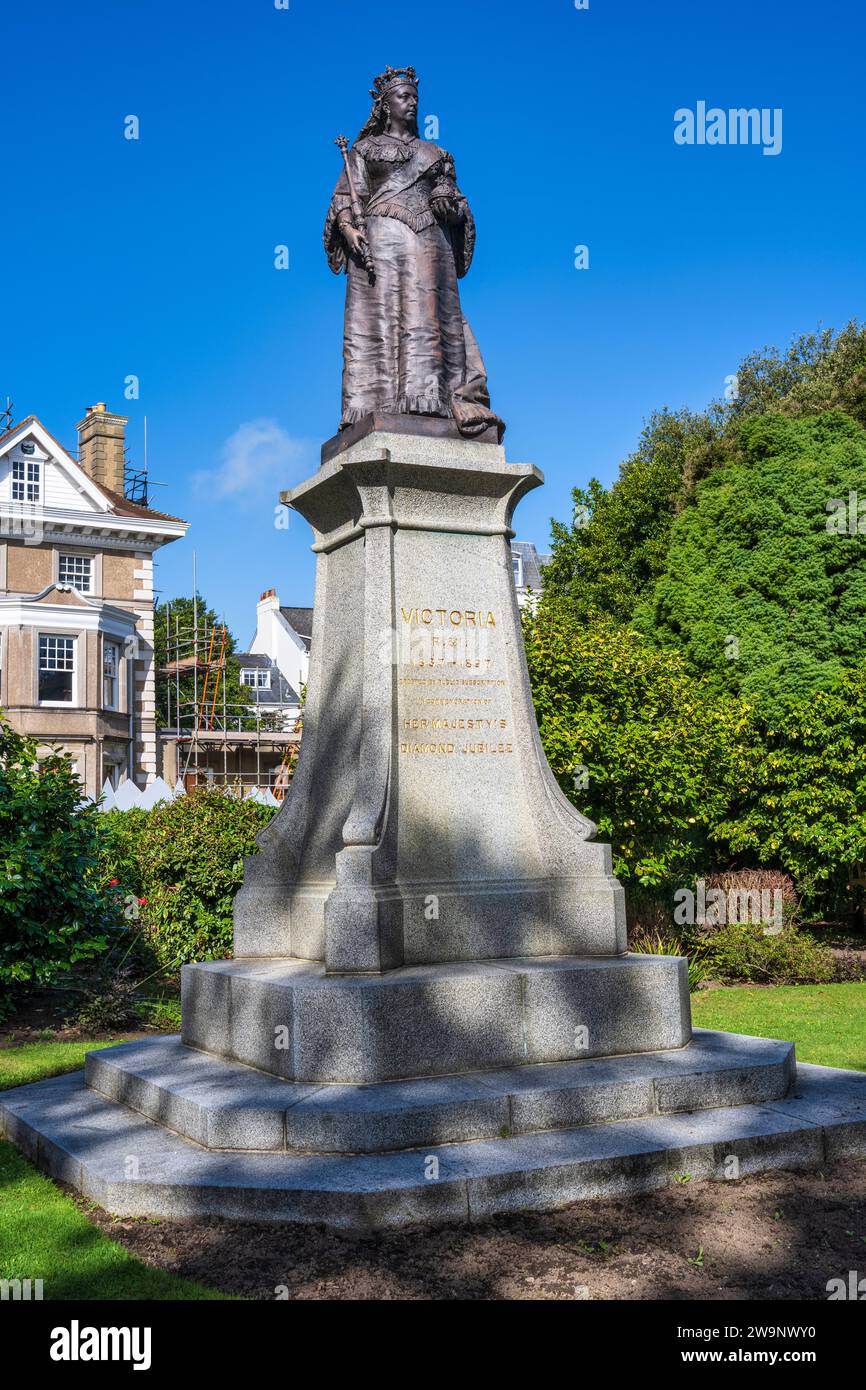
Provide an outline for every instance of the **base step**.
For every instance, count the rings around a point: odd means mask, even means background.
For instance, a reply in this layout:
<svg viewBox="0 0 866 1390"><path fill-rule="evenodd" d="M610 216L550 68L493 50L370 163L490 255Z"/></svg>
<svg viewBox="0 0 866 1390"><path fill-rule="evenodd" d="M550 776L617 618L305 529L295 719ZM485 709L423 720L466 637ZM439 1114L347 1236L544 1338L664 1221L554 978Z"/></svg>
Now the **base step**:
<svg viewBox="0 0 866 1390"><path fill-rule="evenodd" d="M697 1029L689 1046L677 1050L365 1085L318 1085L293 1082L186 1047L178 1037L157 1037L88 1053L84 1076L89 1087L210 1149L283 1150L298 1153L368 1153L566 1129L657 1114L763 1102L785 1097L795 1077L795 1053L790 1043Z"/></svg>
<svg viewBox="0 0 866 1390"><path fill-rule="evenodd" d="M838 1158L866 1156L866 1074L801 1065L796 1085L783 1101L662 1116L509 1139L430 1147L382 1155L302 1157L288 1154L211 1152L87 1088L81 1072L17 1088L0 1095L0 1129L42 1168L112 1213L160 1218L219 1216L231 1219L310 1222L357 1233L452 1221L481 1220L498 1213L554 1209L585 1199L652 1191L687 1173L693 1179L730 1179L773 1168L819 1168Z"/></svg>

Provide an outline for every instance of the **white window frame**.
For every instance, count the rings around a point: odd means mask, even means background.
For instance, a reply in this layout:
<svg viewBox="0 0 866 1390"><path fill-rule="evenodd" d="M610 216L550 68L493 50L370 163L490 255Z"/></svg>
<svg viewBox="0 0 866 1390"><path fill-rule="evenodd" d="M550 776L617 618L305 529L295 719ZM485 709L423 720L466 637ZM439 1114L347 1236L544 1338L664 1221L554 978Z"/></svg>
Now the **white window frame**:
<svg viewBox="0 0 866 1390"><path fill-rule="evenodd" d="M114 760L106 758L103 763L103 776L102 781L108 780L112 790L117 791L121 783L121 779L125 775L126 763L124 759L118 759Z"/></svg>
<svg viewBox="0 0 866 1390"><path fill-rule="evenodd" d="M112 638L104 637L103 642L102 665L102 708L113 711L120 711L120 692L121 644ZM113 696L110 701L106 699L106 680L113 681ZM113 671L108 670L108 661L109 653L113 653Z"/></svg>
<svg viewBox="0 0 866 1390"><path fill-rule="evenodd" d="M77 706L78 640L76 633L39 632L37 634L37 702L40 707L73 708ZM60 700L42 699L40 692L40 678L43 670L48 671L59 669L71 674L71 695L69 700ZM72 663L71 668L43 667L42 662L43 658L42 649L43 641L67 642L71 643Z"/></svg>
<svg viewBox="0 0 866 1390"><path fill-rule="evenodd" d="M512 568L514 577L514 581L517 588L523 587L523 557L518 553L512 552Z"/></svg>
<svg viewBox="0 0 866 1390"><path fill-rule="evenodd" d="M92 594L94 590L94 556L71 552L60 551L58 555L58 583L62 585L68 585L75 588L83 594ZM86 587L82 587L78 581L86 578ZM71 570L71 575L64 575L64 568ZM74 572L80 567L82 571L79 575Z"/></svg>
<svg viewBox="0 0 866 1390"><path fill-rule="evenodd" d="M255 668L241 668L240 679L241 684L252 690L271 690L271 673L269 668ZM254 679L245 679L250 676Z"/></svg>
<svg viewBox="0 0 866 1390"><path fill-rule="evenodd" d="M12 460L11 486L12 490L12 502L33 503L41 501L41 460L22 457Z"/></svg>

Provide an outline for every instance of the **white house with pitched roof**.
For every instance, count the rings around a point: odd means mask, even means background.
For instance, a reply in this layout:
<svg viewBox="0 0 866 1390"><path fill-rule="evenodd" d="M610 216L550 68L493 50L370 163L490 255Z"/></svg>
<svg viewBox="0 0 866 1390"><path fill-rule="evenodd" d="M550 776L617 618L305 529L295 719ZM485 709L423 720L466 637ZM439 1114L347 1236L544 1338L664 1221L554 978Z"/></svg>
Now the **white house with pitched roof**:
<svg viewBox="0 0 866 1390"><path fill-rule="evenodd" d="M253 675L255 663L250 662L245 669L243 654L239 656L241 668L241 681L253 686L256 681L271 681L280 677L291 691L286 704L299 701L300 691L308 681L313 612L312 608L281 606L275 589L269 589L262 594L257 605L256 630L247 650L250 655L267 658L272 674Z"/></svg>

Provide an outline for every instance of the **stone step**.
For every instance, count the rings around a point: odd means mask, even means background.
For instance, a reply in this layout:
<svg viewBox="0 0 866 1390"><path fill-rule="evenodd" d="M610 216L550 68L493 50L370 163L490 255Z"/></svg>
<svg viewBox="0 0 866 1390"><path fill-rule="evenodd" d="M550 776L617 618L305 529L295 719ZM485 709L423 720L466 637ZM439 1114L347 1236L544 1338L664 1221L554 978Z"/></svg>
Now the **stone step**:
<svg viewBox="0 0 866 1390"><path fill-rule="evenodd" d="M164 1218L220 1216L228 1219L309 1222L359 1234L411 1226L482 1220L503 1212L556 1209L583 1199L621 1197L655 1189L684 1178L730 1180L773 1168L822 1168L837 1159L866 1156L866 1074L802 1065L788 1097L774 1102L657 1116L543 1134L348 1157L210 1151L86 1087L82 1072L24 1086L0 1094L0 1130L51 1176L68 1183L93 1202L118 1215Z"/></svg>
<svg viewBox="0 0 866 1390"><path fill-rule="evenodd" d="M177 1036L152 1038L88 1053L85 1071L88 1086L210 1149L285 1150L296 1153L369 1153L567 1129L651 1115L763 1102L785 1097L796 1075L793 1044L697 1029L689 1046L678 1050L605 1059L531 1065L509 1069L359 1086L293 1083L186 1047Z"/></svg>
<svg viewBox="0 0 866 1390"><path fill-rule="evenodd" d="M189 1046L236 1060L286 1079L309 1083L367 1084L393 1080L684 1047L691 1035L687 961L674 957L625 954L621 956L524 958L397 968L384 974L328 975L321 963L287 959L237 959L182 967L182 1038Z"/></svg>

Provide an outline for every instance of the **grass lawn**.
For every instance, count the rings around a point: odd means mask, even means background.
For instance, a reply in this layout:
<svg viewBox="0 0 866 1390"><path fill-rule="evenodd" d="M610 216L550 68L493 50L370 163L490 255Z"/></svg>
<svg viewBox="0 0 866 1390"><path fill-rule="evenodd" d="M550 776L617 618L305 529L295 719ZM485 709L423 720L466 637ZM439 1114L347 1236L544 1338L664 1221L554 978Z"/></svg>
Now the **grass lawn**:
<svg viewBox="0 0 866 1390"><path fill-rule="evenodd" d="M766 988L745 987L700 991L692 995L693 1020L696 1026L794 1041L799 1061L866 1071L866 982L822 985L782 986Z"/></svg>
<svg viewBox="0 0 866 1390"><path fill-rule="evenodd" d="M0 1090L22 1085L48 1077L82 1069L86 1052L116 1045L125 1040L121 1035L112 1039L97 1041L42 1041L0 1048Z"/></svg>
<svg viewBox="0 0 866 1390"><path fill-rule="evenodd" d="M205 1287L146 1266L90 1224L77 1206L23 1157L13 1145L0 1140L0 1278L43 1279L45 1300L200 1300L226 1297ZM85 1051L112 1045L111 1041L77 1042L39 1042L18 1047L0 1049L0 1090L82 1067Z"/></svg>

